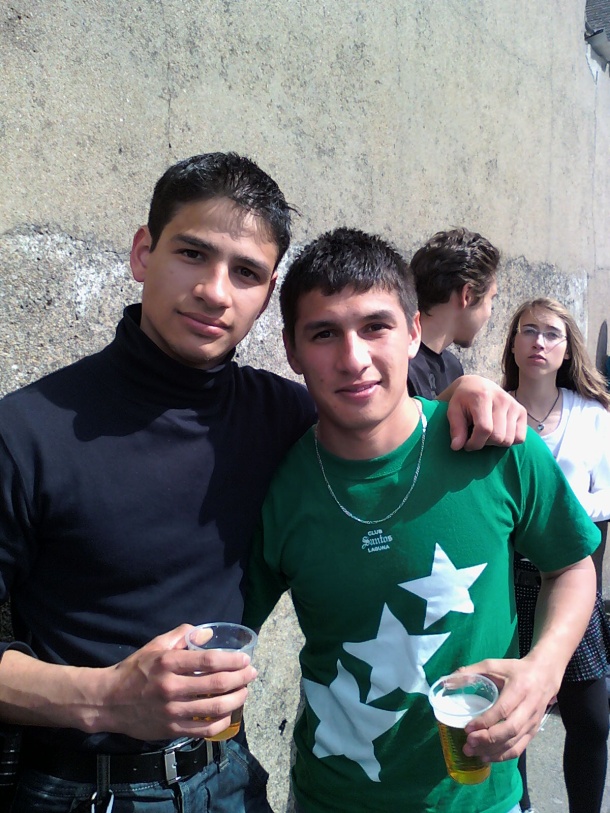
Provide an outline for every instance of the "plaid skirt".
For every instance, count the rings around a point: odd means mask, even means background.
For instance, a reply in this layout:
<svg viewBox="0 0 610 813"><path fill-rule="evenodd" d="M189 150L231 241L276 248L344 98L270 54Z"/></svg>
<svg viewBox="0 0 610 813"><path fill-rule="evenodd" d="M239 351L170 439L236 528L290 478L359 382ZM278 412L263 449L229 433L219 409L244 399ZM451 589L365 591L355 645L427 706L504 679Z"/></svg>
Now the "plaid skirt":
<svg viewBox="0 0 610 813"><path fill-rule="evenodd" d="M564 677L567 682L577 682L601 678L610 664L610 625L607 618L602 597L598 591L593 612L584 636L568 664ZM531 647L533 634L535 609L540 586L540 575L538 569L529 561L515 557L514 571L520 657L526 656Z"/></svg>

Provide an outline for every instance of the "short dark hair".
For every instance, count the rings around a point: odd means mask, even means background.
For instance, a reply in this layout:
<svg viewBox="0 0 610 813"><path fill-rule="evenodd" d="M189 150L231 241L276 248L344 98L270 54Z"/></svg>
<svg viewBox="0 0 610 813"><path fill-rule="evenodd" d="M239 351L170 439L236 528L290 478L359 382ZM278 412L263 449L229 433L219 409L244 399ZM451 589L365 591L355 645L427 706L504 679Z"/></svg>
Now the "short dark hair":
<svg viewBox="0 0 610 813"><path fill-rule="evenodd" d="M306 246L293 262L287 272L280 291L280 305L285 331L290 342L294 345L295 331L299 299L305 294L313 290L320 290L325 296L341 292L345 287L353 287L358 294L375 288L396 292L410 328L417 311L417 299L412 275L407 262L395 248L381 238L355 229L342 227L324 234Z"/></svg>
<svg viewBox="0 0 610 813"><path fill-rule="evenodd" d="M448 302L453 291L462 289L465 284L471 283L475 304L486 294L495 278L500 258L499 251L485 238L479 234L463 228L457 228L452 230L438 232L413 255L410 265L414 275L420 310L427 314L433 306Z"/></svg>
<svg viewBox="0 0 610 813"><path fill-rule="evenodd" d="M220 197L228 198L245 211L250 212L264 222L278 247L278 264L288 248L291 236L291 213L297 210L287 203L283 194L274 180L249 159L232 152L226 153L216 152L193 156L171 166L156 183L149 210L148 227L151 237L151 252L155 247L163 230L184 204Z"/></svg>

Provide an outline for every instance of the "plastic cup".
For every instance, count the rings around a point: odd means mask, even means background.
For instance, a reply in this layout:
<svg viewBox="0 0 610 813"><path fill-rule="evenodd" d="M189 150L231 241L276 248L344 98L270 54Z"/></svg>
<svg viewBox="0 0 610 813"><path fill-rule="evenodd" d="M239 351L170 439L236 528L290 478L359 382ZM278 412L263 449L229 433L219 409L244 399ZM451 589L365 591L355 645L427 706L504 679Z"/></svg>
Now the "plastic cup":
<svg viewBox="0 0 610 813"><path fill-rule="evenodd" d="M245 626L228 622L212 622L197 626L185 635L187 648L191 650L223 650L244 652L252 657L258 638L257 633ZM230 739L236 735L240 729L243 713L243 706L231 713L231 722L228 728L218 734L204 738L210 741L222 741ZM203 720L208 721L213 719L204 716Z"/></svg>
<svg viewBox="0 0 610 813"><path fill-rule="evenodd" d="M442 677L433 684L429 692L429 699L435 715L439 731L443 753L448 772L452 779L458 783L468 785L478 784L488 779L491 769L490 764L482 762L478 756L466 756L462 751L467 738L465 728L468 723L488 710L497 701L498 691L495 683L483 675L463 675L457 674Z"/></svg>

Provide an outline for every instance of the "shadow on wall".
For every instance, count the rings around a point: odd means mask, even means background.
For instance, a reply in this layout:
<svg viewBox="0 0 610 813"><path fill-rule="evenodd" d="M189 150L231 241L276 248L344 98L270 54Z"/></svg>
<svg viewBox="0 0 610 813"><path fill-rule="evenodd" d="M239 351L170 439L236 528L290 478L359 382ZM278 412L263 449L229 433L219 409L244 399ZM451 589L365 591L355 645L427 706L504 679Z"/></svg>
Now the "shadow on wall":
<svg viewBox="0 0 610 813"><path fill-rule="evenodd" d="M597 343L595 362L597 368L607 379L610 383L610 359L607 352L608 344L608 329L607 320L604 320L600 327Z"/></svg>

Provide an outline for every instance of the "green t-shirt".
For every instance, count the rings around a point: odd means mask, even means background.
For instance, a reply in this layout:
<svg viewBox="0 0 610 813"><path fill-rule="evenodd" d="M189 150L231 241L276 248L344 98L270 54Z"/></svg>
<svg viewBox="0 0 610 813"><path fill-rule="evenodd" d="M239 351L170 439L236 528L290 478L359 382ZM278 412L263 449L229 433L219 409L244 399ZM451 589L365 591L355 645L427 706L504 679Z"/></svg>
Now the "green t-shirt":
<svg viewBox="0 0 610 813"><path fill-rule="evenodd" d="M283 591L289 588L306 642L300 656L306 705L294 731L298 755L293 770L294 795L307 813L386 813L390 811L471 813L506 813L521 797L521 785L515 761L493 764L490 779L478 786L460 786L447 776L436 726L427 698L428 687L440 676L483 658L518 657L512 572L513 545L543 571L558 569L586 557L599 544L599 532L586 516L543 442L531 432L525 444L506 449L490 447L475 453L451 452L445 405L423 401L428 426L419 478L407 503L387 521L366 526L343 514L329 493L316 458L312 430L295 445L278 470L263 508L261 528L254 545L248 580L245 624L260 627ZM364 520L387 516L401 501L412 482L421 442L421 424L408 440L390 454L373 460L347 461L320 450L327 477L340 503Z"/></svg>

